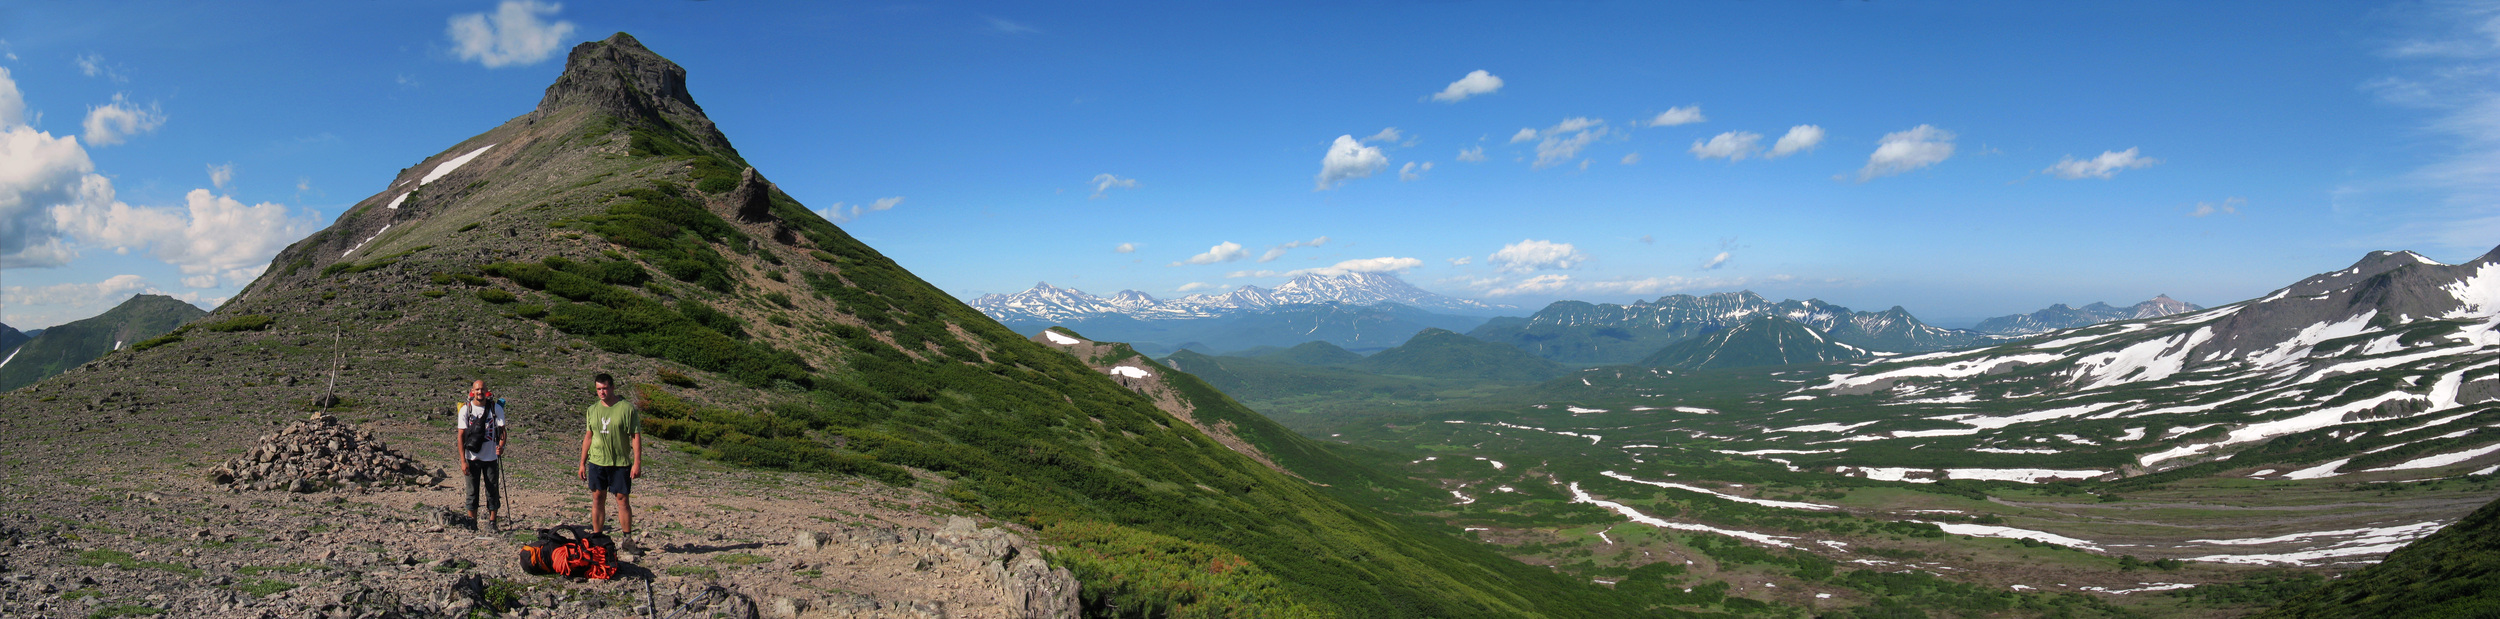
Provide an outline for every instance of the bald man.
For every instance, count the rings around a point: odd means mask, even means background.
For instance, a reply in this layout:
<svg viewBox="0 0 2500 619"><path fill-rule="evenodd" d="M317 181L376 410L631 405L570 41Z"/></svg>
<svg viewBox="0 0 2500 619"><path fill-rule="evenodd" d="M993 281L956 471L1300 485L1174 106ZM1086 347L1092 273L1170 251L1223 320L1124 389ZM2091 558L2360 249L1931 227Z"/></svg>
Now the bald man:
<svg viewBox="0 0 2500 619"><path fill-rule="evenodd" d="M485 386L483 380L474 381L467 398L455 411L457 445L461 453L462 471L466 480L466 502L473 529L483 531L497 530L497 520L502 503L500 458L504 450L508 420L501 403ZM487 516L482 520L477 517L482 489Z"/></svg>

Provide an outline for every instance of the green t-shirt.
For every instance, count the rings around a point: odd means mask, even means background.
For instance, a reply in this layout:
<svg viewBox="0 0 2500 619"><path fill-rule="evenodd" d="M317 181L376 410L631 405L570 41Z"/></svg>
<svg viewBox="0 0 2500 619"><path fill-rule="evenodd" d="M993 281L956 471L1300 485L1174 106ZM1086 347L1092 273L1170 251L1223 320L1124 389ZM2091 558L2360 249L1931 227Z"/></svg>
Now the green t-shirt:
<svg viewBox="0 0 2500 619"><path fill-rule="evenodd" d="M639 432L640 412L628 401L620 400L613 406L595 402L586 409L586 430L592 435L588 459L590 464L601 466L628 466L633 464L631 439Z"/></svg>

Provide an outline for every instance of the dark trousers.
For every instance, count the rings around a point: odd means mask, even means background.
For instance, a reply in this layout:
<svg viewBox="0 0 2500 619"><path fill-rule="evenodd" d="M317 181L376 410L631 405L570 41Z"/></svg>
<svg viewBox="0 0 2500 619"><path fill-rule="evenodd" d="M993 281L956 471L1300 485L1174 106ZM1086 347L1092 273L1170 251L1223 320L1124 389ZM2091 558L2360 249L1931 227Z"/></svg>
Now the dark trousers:
<svg viewBox="0 0 2500 619"><path fill-rule="evenodd" d="M494 461L471 461L467 462L466 487L466 504L469 511L474 512L479 508L481 488L483 488L486 509L491 512L499 512L502 502L500 460Z"/></svg>

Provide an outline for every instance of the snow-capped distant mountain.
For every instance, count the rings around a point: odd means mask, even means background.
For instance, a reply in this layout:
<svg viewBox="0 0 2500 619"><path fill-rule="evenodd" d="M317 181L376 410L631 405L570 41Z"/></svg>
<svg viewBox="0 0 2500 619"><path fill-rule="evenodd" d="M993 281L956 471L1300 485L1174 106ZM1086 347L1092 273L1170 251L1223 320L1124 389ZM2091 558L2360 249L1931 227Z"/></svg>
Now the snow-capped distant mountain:
<svg viewBox="0 0 2500 619"><path fill-rule="evenodd" d="M2258 474L2310 480L2397 462L2409 452L2383 451L2420 442L2420 449L2459 450L2458 463L2500 451L2500 434L2482 428L2500 424L2500 360L2500 248L2464 265L2444 265L2411 252L2374 252L2347 269L2312 276L2258 299L2207 310L2140 321L2090 326L1997 347L1879 360L1801 390L1804 395L1871 395L1896 401L2021 403L2039 400L2042 411L2011 417L1958 420L1982 432L2022 423L2027 432L2064 431L2080 435L2129 425L2140 439L2143 429L2170 428L2159 443L2131 454L2129 465L2152 471L2217 460L2280 439L2244 464L2287 463ZM2415 435L2410 432L2454 422L2455 427Z"/></svg>
<svg viewBox="0 0 2500 619"><path fill-rule="evenodd" d="M2030 335L2080 327L2112 321L2156 318L2206 309L2197 305L2173 299L2164 294L2126 308L2119 308L2098 301L2078 309L2060 303L2036 312L1991 318L1979 323L1973 330L1984 333L2007 335Z"/></svg>
<svg viewBox="0 0 2500 619"><path fill-rule="evenodd" d="M1041 283L1028 290L1013 294L989 294L970 301L971 306L1004 323L1053 322L1118 315L1141 320L1172 320L1217 317L1290 305L1325 304L1373 305L1386 302L1427 310L1479 313L1514 308L1436 294L1410 285L1394 275L1375 273L1347 273L1331 275L1305 274L1270 289L1249 285L1220 295L1196 294L1174 299L1158 299L1144 292L1124 290L1109 298Z"/></svg>

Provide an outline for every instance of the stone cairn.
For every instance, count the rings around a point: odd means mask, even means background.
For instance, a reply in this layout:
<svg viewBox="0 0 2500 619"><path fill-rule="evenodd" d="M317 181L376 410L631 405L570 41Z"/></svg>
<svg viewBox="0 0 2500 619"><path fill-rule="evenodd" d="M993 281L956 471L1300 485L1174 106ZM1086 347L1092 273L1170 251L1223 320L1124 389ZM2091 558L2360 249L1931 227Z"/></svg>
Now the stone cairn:
<svg viewBox="0 0 2500 619"><path fill-rule="evenodd" d="M414 460L392 451L368 429L357 428L329 414L315 413L310 419L293 423L277 433L262 436L255 449L208 472L208 482L232 491L284 491L304 493L341 489L369 490L375 487L437 484L448 477L441 469L427 471Z"/></svg>

